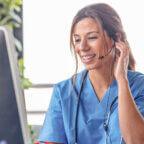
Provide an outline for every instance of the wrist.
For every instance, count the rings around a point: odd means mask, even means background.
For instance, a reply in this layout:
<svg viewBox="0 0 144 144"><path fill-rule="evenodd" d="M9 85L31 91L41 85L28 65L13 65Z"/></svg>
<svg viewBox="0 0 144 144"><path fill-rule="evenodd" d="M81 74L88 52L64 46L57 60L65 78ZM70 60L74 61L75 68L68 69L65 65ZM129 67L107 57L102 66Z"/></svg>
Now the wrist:
<svg viewBox="0 0 144 144"><path fill-rule="evenodd" d="M127 77L121 77L117 79L118 85L121 84L125 84L123 83L128 84L128 80Z"/></svg>

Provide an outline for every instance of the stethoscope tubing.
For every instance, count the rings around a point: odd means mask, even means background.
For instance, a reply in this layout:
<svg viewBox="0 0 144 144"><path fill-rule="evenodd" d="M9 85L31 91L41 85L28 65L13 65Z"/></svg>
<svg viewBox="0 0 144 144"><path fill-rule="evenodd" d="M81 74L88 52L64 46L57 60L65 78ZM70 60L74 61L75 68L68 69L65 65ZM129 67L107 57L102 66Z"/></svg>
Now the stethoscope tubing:
<svg viewBox="0 0 144 144"><path fill-rule="evenodd" d="M81 94L84 86L85 80L86 82L86 77L88 73L87 69L83 75L82 81L79 92L77 96L77 103L76 108L75 119L74 123L75 121L74 127L75 125L74 131L75 129L75 140L74 144L77 144L78 138L78 132L77 128L78 124L77 126L78 122L78 117L80 101ZM108 126L111 113L112 107L117 99L117 96L113 101L110 106L110 113L109 111L108 116L105 124L107 128Z"/></svg>
<svg viewBox="0 0 144 144"><path fill-rule="evenodd" d="M78 133L77 127L78 115L79 111L78 113L79 109L79 104L80 106L79 102L80 104L80 98L83 88L84 84L86 80L86 77L88 73L87 69L83 75L82 82L82 83L80 87L80 88L77 98L77 104L76 109L75 122L75 126L74 124L75 128L75 143L73 144L77 144L77 140L78 136L77 131Z"/></svg>

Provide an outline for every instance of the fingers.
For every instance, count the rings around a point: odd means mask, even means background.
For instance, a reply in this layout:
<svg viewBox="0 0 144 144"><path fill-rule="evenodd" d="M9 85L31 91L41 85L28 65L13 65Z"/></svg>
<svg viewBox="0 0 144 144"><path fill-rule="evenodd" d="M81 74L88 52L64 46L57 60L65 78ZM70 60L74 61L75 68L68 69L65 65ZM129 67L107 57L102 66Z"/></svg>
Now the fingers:
<svg viewBox="0 0 144 144"><path fill-rule="evenodd" d="M129 55L129 49L127 45L123 42L120 41L115 43L116 49L116 55L118 55L122 57L130 56Z"/></svg>

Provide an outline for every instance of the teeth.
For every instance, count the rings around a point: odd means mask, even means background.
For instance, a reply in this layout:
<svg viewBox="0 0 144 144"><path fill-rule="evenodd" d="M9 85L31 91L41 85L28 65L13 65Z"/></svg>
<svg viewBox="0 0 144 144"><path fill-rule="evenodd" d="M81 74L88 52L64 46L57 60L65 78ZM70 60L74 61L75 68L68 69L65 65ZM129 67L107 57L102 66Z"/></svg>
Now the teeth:
<svg viewBox="0 0 144 144"><path fill-rule="evenodd" d="M92 58L96 55L85 55L87 56L83 56L84 61L86 59L88 59Z"/></svg>
<svg viewBox="0 0 144 144"><path fill-rule="evenodd" d="M92 55L88 55L82 56L82 61L85 63L89 63L95 56L95 54L90 54Z"/></svg>

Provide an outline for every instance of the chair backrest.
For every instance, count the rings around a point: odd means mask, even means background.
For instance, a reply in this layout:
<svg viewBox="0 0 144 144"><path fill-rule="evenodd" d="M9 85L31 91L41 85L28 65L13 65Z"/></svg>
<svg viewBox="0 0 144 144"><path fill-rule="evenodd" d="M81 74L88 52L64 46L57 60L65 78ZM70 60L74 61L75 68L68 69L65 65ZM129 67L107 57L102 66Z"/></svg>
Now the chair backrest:
<svg viewBox="0 0 144 144"><path fill-rule="evenodd" d="M18 66L15 48L14 47L14 40L12 34L9 30L4 27L0 27L0 144L29 144L30 139L29 138L27 123L27 119L26 112L24 96L23 90L21 88L20 83L20 79L19 75Z"/></svg>

